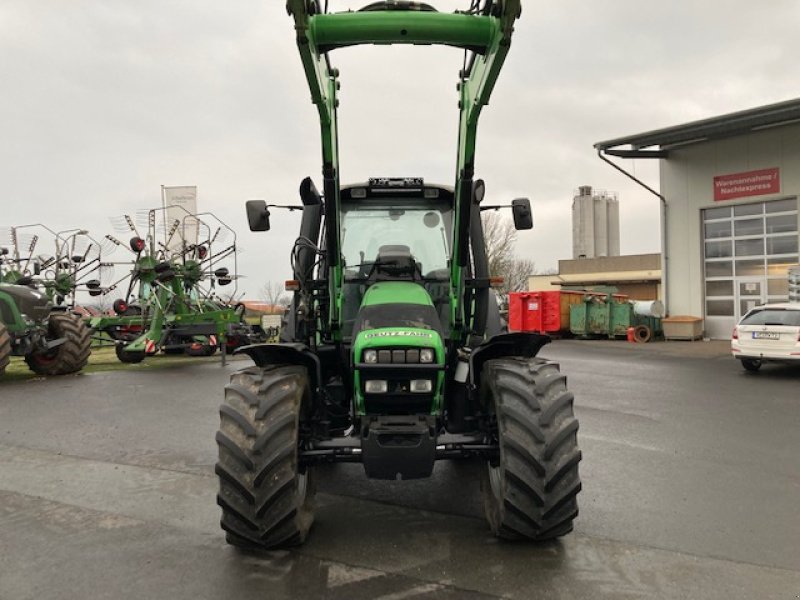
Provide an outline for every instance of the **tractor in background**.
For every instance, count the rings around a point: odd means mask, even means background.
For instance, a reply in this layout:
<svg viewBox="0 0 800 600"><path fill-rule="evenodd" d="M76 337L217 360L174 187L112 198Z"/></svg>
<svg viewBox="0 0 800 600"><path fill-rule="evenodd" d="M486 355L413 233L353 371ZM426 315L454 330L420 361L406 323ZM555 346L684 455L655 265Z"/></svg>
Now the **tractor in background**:
<svg viewBox="0 0 800 600"><path fill-rule="evenodd" d="M0 375L4 372L12 356L22 356L30 369L39 375L61 375L78 372L86 365L91 351L91 334L82 319L63 308L55 307L46 295L28 286L0 283Z"/></svg>
<svg viewBox="0 0 800 600"><path fill-rule="evenodd" d="M63 245L69 236L60 235L44 226L38 225L10 228L0 232L0 278L0 375L4 372L12 356L22 356L30 369L39 375L60 375L78 372L86 365L91 351L91 337L88 329L80 317L70 312L62 294L70 293L73 279L65 273L72 268L72 275L88 252L78 261L73 261L67 256ZM54 243L52 253L48 252L45 238L49 235Z"/></svg>

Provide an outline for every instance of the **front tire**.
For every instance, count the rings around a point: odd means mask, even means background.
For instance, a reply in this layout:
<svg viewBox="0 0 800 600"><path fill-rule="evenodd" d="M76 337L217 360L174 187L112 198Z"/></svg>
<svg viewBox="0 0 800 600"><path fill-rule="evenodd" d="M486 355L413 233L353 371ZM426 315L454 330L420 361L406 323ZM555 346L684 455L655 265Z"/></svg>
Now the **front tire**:
<svg viewBox="0 0 800 600"><path fill-rule="evenodd" d="M25 356L25 361L31 370L40 375L62 375L80 371L88 363L88 358L91 353L91 337L90 332L83 320L74 315L66 313L52 313L48 319L48 327L47 340L66 338L65 342L49 351L33 353Z"/></svg>
<svg viewBox="0 0 800 600"><path fill-rule="evenodd" d="M563 535L573 530L573 521L578 514L577 497L581 487L578 469L581 453L577 445L578 422L573 414L573 395L567 391L565 376L560 373L558 365L544 360L511 357L486 361L482 375L481 398L492 417L495 441L499 446L499 457L494 461L487 462L483 470L481 485L486 515L492 532L499 537L509 539L549 540Z"/></svg>
<svg viewBox="0 0 800 600"><path fill-rule="evenodd" d="M741 361L743 368L749 372L757 372L761 368L762 364L762 360L752 359L742 359Z"/></svg>
<svg viewBox="0 0 800 600"><path fill-rule="evenodd" d="M221 527L225 530L228 543L244 548L269 549L298 545L304 542L313 522L314 473L310 468L302 469L299 463L300 420L310 403L310 388L307 371L304 367L287 365L263 368L251 367L233 374L225 392L224 402L220 408L220 428L216 436L219 452L219 459L215 468L221 486L216 500L222 509Z"/></svg>

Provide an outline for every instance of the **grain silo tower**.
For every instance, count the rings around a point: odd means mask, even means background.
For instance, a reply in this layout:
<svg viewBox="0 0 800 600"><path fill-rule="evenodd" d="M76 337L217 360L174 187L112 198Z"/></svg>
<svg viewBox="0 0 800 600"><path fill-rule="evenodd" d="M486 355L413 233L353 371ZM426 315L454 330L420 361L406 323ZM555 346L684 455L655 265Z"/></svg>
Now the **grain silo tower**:
<svg viewBox="0 0 800 600"><path fill-rule="evenodd" d="M616 195L605 191L592 190L592 186L581 186L574 197L572 208L573 230L573 258L593 258L620 255L619 208Z"/></svg>

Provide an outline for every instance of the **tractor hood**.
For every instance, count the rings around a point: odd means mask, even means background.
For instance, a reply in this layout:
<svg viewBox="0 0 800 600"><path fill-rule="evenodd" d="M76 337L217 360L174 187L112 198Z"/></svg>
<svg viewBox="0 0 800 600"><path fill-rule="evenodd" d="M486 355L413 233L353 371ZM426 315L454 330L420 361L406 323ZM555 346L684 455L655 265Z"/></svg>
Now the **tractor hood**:
<svg viewBox="0 0 800 600"><path fill-rule="evenodd" d="M413 331L419 331L420 338L443 337L441 322L429 294L422 285L412 282L394 282L378 282L369 287L365 293L353 329L354 338L369 339L380 337L392 337L397 338L404 336L410 339L414 337ZM385 329L391 329L396 331L380 333ZM407 330L408 332L404 334L396 330Z"/></svg>
<svg viewBox="0 0 800 600"><path fill-rule="evenodd" d="M32 288L25 286L9 284L0 284L0 292L9 295L19 311L19 312L36 322L40 322L48 316L52 309L52 304L45 295Z"/></svg>
<svg viewBox="0 0 800 600"><path fill-rule="evenodd" d="M430 296L423 286L417 283L402 281L387 281L376 283L370 286L365 293L361 304L361 308L383 304L415 304L433 307L433 303Z"/></svg>
<svg viewBox="0 0 800 600"><path fill-rule="evenodd" d="M369 287L364 296L354 327L354 362L361 362L363 351L369 348L381 348L424 347L433 348L436 353L436 362L441 363L444 359L444 350L442 326L429 294L421 285L411 282L379 282Z"/></svg>

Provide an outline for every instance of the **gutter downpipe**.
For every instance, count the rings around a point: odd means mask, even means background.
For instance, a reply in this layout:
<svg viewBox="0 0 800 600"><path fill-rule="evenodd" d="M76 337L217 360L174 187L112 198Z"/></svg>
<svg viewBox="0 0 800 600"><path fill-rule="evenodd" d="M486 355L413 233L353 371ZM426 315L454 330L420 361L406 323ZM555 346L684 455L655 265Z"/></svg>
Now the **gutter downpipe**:
<svg viewBox="0 0 800 600"><path fill-rule="evenodd" d="M665 315L669 315L668 300L668 266L667 243L667 202L665 196L656 191L632 174L626 171L603 155L603 150L598 147L597 152L599 158L630 179L657 197L658 197L661 203L661 243L662 265L662 290L663 300L665 307Z"/></svg>

